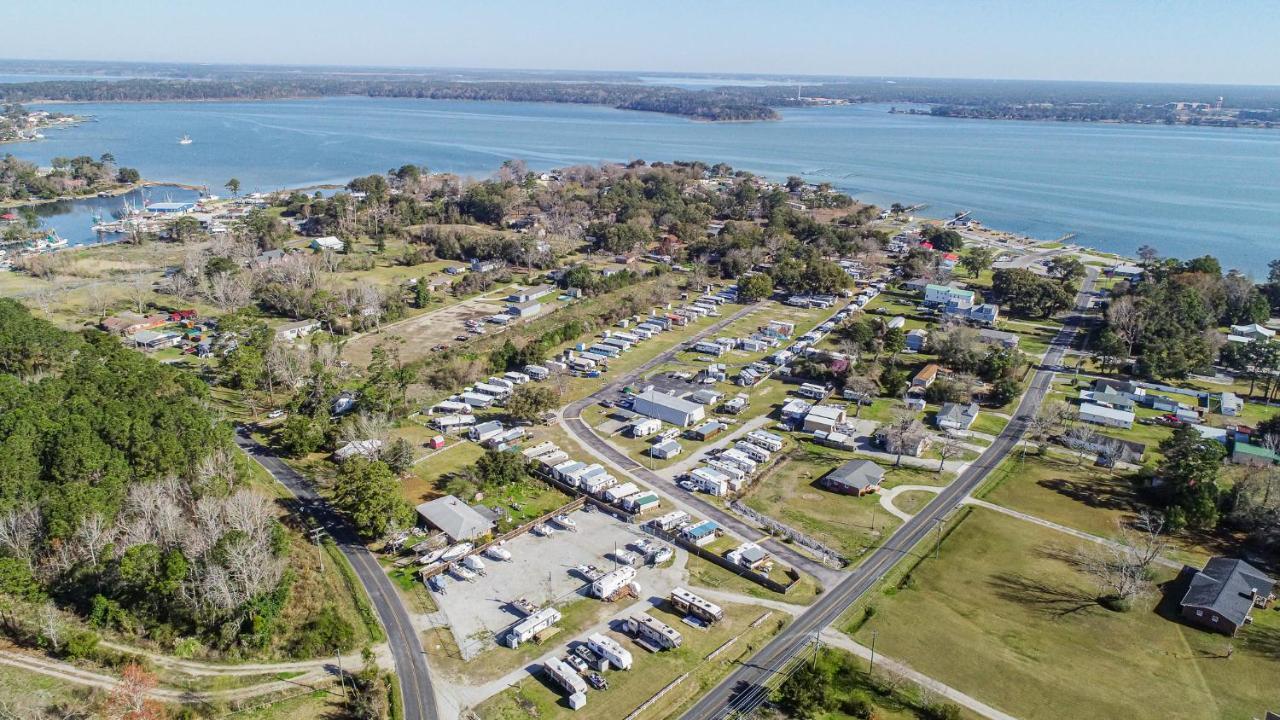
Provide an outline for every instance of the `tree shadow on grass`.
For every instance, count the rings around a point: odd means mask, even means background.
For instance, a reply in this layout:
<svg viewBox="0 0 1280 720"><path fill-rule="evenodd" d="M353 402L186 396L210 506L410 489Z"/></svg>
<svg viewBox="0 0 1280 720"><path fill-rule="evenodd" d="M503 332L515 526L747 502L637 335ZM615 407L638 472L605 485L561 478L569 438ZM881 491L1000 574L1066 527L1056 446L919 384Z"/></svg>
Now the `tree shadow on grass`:
<svg viewBox="0 0 1280 720"><path fill-rule="evenodd" d="M1047 582L1020 574L1000 574L992 577L989 582L1000 598L1021 605L1030 607L1047 616L1058 619L1073 615L1090 613L1101 608L1097 596L1068 585L1051 584Z"/></svg>
<svg viewBox="0 0 1280 720"><path fill-rule="evenodd" d="M1092 508L1135 512L1139 509L1136 494L1120 482L1103 483L1095 481L1083 481L1064 478L1051 478L1037 481L1037 485Z"/></svg>

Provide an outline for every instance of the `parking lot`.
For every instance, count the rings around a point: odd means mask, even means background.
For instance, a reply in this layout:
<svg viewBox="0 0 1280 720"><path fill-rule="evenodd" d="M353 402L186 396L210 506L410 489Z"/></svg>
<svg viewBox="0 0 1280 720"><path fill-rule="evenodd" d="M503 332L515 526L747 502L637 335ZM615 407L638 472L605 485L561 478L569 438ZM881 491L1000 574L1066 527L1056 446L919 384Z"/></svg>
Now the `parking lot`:
<svg viewBox="0 0 1280 720"><path fill-rule="evenodd" d="M434 594L437 604L448 620L457 645L467 660L492 647L494 639L524 616L511 604L519 598L527 598L534 606L559 605L587 596L588 582L571 569L587 563L603 570L613 569L614 565L609 556L615 548L624 549L627 544L646 536L639 529L597 511L590 512L578 511L571 516L577 522L578 532L557 532L548 538L527 533L508 542L505 547L513 556L509 563L484 559L487 575L468 583L451 577L444 594ZM662 570L637 566L637 581L646 595ZM571 636L557 636L557 641L569 640Z"/></svg>

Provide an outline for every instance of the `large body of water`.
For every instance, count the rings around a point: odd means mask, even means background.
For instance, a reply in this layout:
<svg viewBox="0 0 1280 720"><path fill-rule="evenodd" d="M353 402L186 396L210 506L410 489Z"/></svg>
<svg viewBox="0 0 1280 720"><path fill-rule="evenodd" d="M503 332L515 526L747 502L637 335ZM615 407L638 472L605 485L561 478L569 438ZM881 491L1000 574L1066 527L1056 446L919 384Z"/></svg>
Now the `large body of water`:
<svg viewBox="0 0 1280 720"><path fill-rule="evenodd" d="M1280 249L1280 132L1236 129L965 120L890 114L880 105L784 110L782 121L732 124L701 123L670 116L575 105L353 98L269 102L59 105L57 109L93 116L95 121L52 133L42 142L4 146L1 150L45 165L54 156L113 153L122 164L137 167L149 179L208 185L216 193L230 177L240 178L244 192L338 182L412 162L434 169L484 177L506 160L519 157L535 168L636 159L715 161L780 178L798 173L815 182L828 181L862 199L880 203L927 204L926 215L945 216L964 208L987 225L1051 239L1073 231L1079 243L1126 254L1147 243L1172 256L1218 255L1226 265L1259 274ZM176 143L184 133L194 138L190 146Z"/></svg>

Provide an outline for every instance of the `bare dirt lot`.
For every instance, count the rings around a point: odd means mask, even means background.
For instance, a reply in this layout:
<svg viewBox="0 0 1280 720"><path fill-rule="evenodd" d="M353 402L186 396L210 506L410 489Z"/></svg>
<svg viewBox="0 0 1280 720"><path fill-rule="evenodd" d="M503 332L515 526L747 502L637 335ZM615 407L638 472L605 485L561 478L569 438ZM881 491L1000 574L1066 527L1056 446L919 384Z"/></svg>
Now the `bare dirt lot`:
<svg viewBox="0 0 1280 720"><path fill-rule="evenodd" d="M407 319L386 325L376 331L366 333L349 341L345 346L344 358L361 368L370 362L372 349L387 336L402 336L406 342L401 349L402 358L407 362L430 355L432 347L438 344L455 345L454 336L465 334L464 321L472 319L478 320L502 312L505 306L502 301L510 292L512 288L503 288ZM485 328L489 333L500 330L498 326L486 322Z"/></svg>

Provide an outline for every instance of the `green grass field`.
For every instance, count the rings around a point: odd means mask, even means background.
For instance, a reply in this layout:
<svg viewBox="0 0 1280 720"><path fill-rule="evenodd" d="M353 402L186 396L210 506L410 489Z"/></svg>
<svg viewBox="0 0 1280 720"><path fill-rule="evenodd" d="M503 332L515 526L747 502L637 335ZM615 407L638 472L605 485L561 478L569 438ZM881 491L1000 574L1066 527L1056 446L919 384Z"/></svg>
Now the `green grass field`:
<svg viewBox="0 0 1280 720"><path fill-rule="evenodd" d="M1280 611L1256 611L1256 622L1233 640L1186 626L1170 618L1169 604L1153 593L1128 613L1115 613L1098 606L1093 582L1057 555L1074 544L1050 529L977 509L944 540L939 560L925 557L904 582L878 589L870 601L877 611L852 633L865 645L875 630L880 651L1019 718L1132 718L1136 720L1252 718L1276 704L1276 678L1280 676ZM1161 572L1158 581L1169 581L1171 573ZM1180 598L1179 588L1169 594Z"/></svg>
<svg viewBox="0 0 1280 720"><path fill-rule="evenodd" d="M854 561L867 549L878 546L901 522L884 511L875 495L858 497L836 493L821 486L819 481L832 469L859 456L855 453L824 447L807 440L801 440L796 450L755 483L745 501L748 506L777 519L835 548ZM949 481L950 476L919 469L885 465L884 488L905 484L940 485Z"/></svg>

